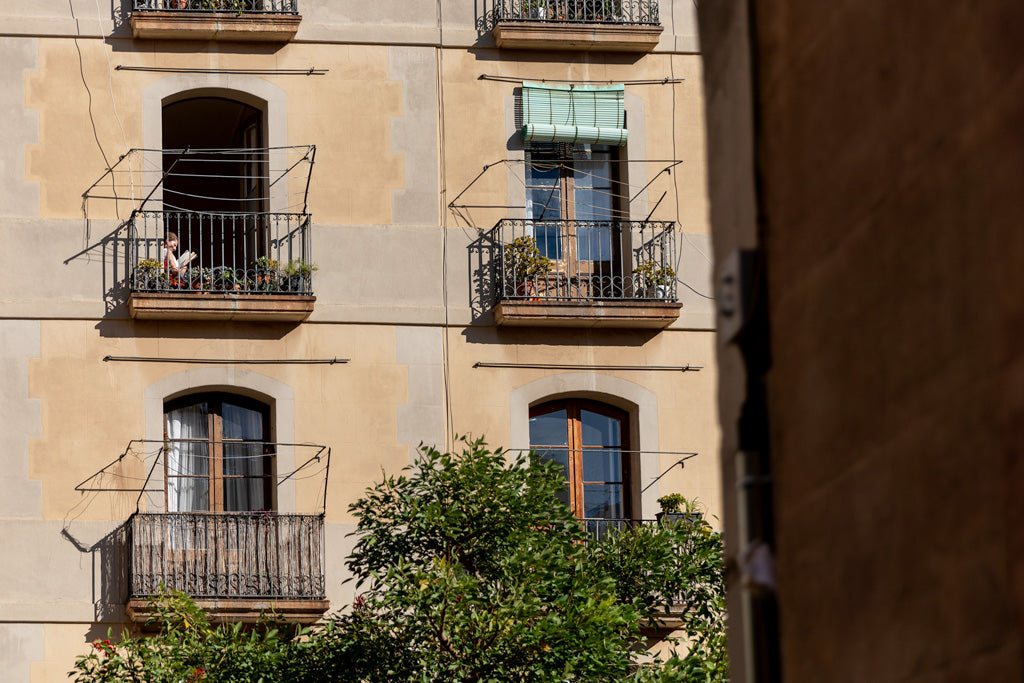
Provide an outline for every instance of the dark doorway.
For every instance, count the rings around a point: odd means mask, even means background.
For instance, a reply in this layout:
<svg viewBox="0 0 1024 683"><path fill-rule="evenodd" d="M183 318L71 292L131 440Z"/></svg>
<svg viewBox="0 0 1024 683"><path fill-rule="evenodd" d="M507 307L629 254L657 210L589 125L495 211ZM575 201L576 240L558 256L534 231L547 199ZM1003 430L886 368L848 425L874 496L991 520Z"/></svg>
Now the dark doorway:
<svg viewBox="0 0 1024 683"><path fill-rule="evenodd" d="M264 146L264 114L259 109L235 100L216 97L194 97L164 105L162 112L165 229L178 235L181 254L191 251L196 255L192 267L229 269L235 273L244 272L259 257L267 254L266 215L268 208L268 154Z"/></svg>

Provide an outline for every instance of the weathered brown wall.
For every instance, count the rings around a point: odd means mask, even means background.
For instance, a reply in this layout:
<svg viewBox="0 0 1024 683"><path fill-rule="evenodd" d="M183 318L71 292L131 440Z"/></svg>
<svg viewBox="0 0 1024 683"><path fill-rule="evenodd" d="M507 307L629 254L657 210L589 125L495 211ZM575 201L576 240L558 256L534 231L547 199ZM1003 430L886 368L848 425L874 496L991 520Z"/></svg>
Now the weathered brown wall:
<svg viewBox="0 0 1024 683"><path fill-rule="evenodd" d="M757 150L773 359L769 390L776 504L778 589L784 678L788 681L1022 681L1021 607L1024 603L1024 487L1021 432L1024 425L1024 297L1024 232L1019 228L1024 187L1024 5L1014 2L893 3L888 1L823 3L816 0L754 1ZM721 258L755 232L752 220L741 230L722 220L728 185L720 180L753 172L735 152L743 143L716 134L716 116L732 117L737 133L750 132L736 103L715 90L742 87L743 63L720 68L747 46L728 42L728 15L747 3L727 3L731 8L701 8L709 113L710 180L715 253ZM721 364L723 416L743 398L742 378ZM723 423L726 456L731 425Z"/></svg>

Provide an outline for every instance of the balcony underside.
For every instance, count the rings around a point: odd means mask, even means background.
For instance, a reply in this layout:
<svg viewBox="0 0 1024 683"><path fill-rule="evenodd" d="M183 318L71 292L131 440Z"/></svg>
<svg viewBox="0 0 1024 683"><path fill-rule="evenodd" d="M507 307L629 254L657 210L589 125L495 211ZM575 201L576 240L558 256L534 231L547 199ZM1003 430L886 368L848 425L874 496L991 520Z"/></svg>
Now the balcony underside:
<svg viewBox="0 0 1024 683"><path fill-rule="evenodd" d="M273 599L219 598L221 599L198 599L194 602L208 614L214 622L223 623L230 622L255 623L263 616L274 616L291 623L310 624L317 622L329 608L329 600ZM144 598L134 598L127 601L126 612L130 620L136 623L145 623L154 613L150 601Z"/></svg>
<svg viewBox="0 0 1024 683"><path fill-rule="evenodd" d="M130 21L134 38L152 39L237 41L250 42L287 42L295 36L301 19L299 15L265 14L249 14L241 15L231 14L191 13L180 11L147 11L133 13Z"/></svg>
<svg viewBox="0 0 1024 683"><path fill-rule="evenodd" d="M663 30L662 26L647 26L612 24L570 24L531 22L500 22L492 32L498 48L553 50L597 51L652 52L657 45Z"/></svg>
<svg viewBox="0 0 1024 683"><path fill-rule="evenodd" d="M547 300L512 300L500 301L494 308L495 321L500 326L562 327L648 328L662 329L672 324L679 316L681 304L667 301L606 301L562 302Z"/></svg>
<svg viewBox="0 0 1024 683"><path fill-rule="evenodd" d="M129 313L132 318L144 320L215 320L297 322L305 320L313 312L316 296L288 295L166 292L162 293L135 293L130 294L128 301Z"/></svg>

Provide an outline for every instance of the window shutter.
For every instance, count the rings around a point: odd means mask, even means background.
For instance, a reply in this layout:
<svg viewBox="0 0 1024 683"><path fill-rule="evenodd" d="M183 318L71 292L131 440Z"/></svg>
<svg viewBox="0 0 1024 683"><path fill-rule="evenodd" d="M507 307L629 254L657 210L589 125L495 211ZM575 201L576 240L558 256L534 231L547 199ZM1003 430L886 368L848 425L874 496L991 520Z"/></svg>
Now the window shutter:
<svg viewBox="0 0 1024 683"><path fill-rule="evenodd" d="M592 143L612 145L625 145L628 138L628 132L625 128L624 99L624 85L598 86L546 85L524 82L522 89L523 119L522 136L524 141L541 142Z"/></svg>

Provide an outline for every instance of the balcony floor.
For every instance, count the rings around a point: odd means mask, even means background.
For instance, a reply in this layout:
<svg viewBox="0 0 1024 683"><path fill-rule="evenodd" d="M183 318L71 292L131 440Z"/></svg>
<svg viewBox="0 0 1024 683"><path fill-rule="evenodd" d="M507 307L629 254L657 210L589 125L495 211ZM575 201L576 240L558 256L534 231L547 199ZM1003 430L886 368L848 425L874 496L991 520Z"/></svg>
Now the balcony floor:
<svg viewBox="0 0 1024 683"><path fill-rule="evenodd" d="M222 320L296 322L304 320L312 313L317 297L302 295L224 294L191 292L139 293L131 293L128 302L129 312L132 318L147 320Z"/></svg>
<svg viewBox="0 0 1024 683"><path fill-rule="evenodd" d="M499 302L493 310L497 325L510 326L558 327L650 328L661 329L670 326L679 316L681 304L667 301L577 301L525 300L512 299Z"/></svg>
<svg viewBox="0 0 1024 683"><path fill-rule="evenodd" d="M329 608L329 600L273 599L222 598L218 599L196 599L196 604L208 614L215 623L255 623L264 615L275 615L290 623L311 624L319 621ZM126 613L131 621L144 624L154 613L148 600L144 598L131 598L126 605Z"/></svg>
<svg viewBox="0 0 1024 683"><path fill-rule="evenodd" d="M302 17L296 15L278 14L249 14L240 16L228 13L191 12L177 10L173 11L155 11L133 12L130 22L134 38L185 40L210 40L256 42L287 42L295 36Z"/></svg>
<svg viewBox="0 0 1024 683"><path fill-rule="evenodd" d="M498 48L586 51L650 52L656 48L663 30L661 26L604 23L580 24L549 22L519 22L499 22L492 32Z"/></svg>

